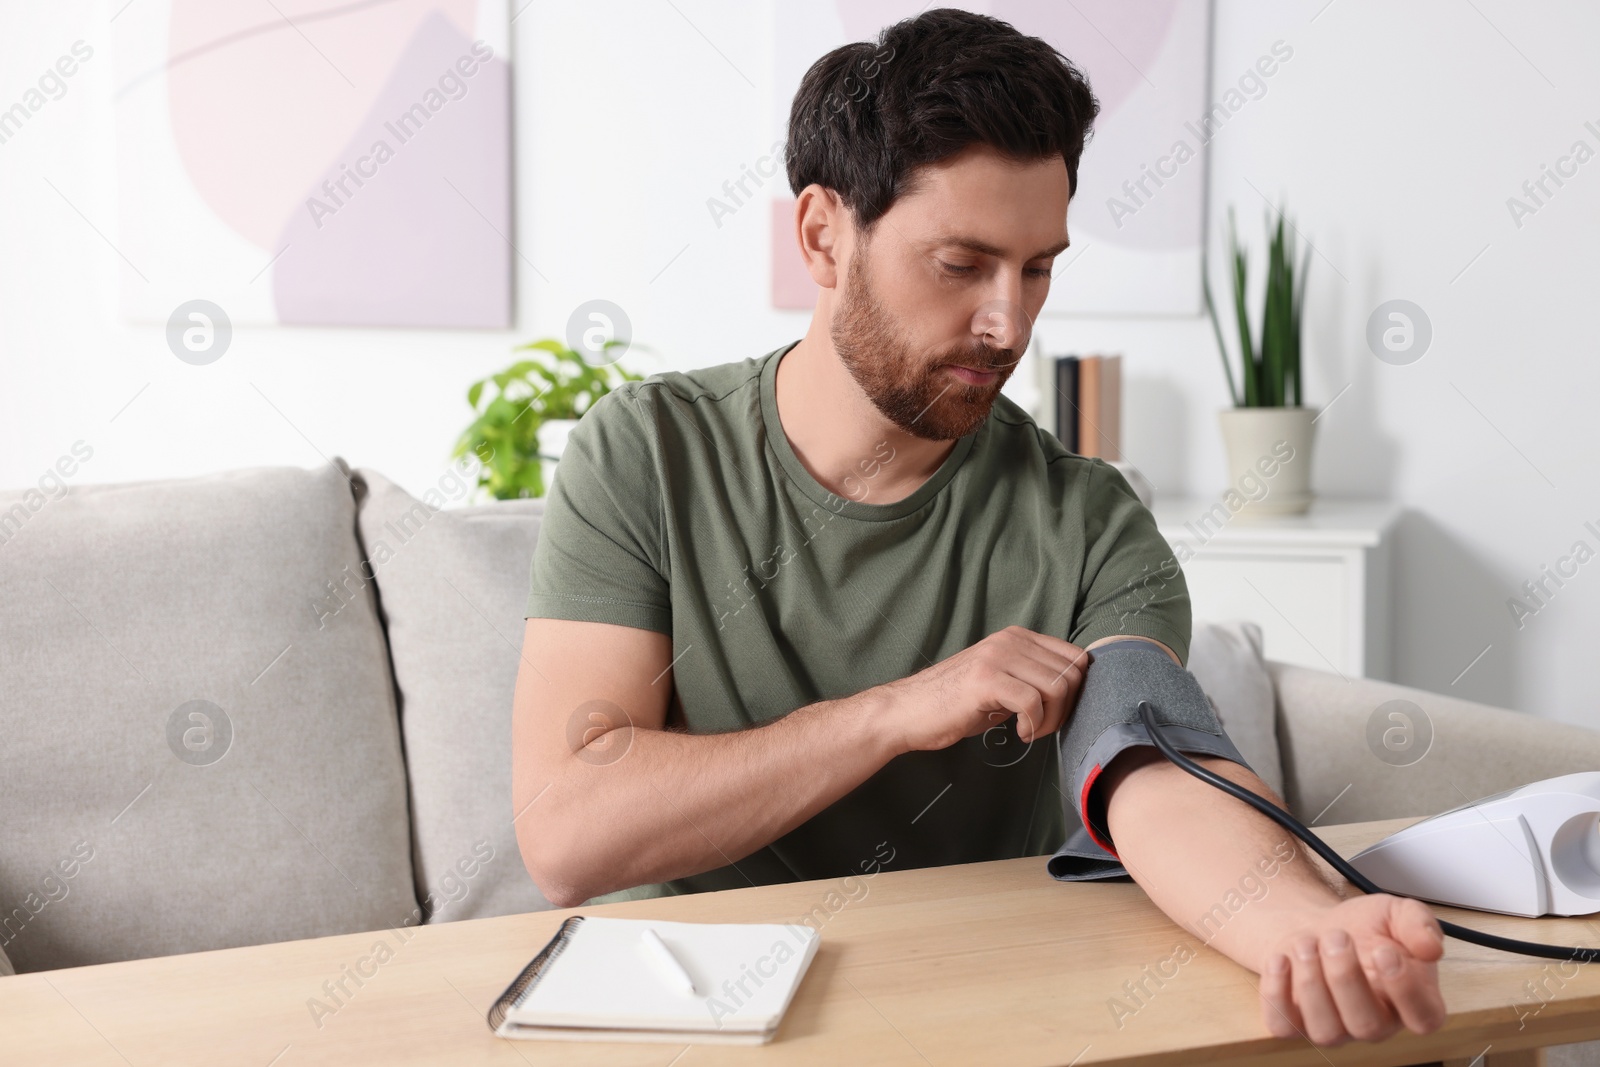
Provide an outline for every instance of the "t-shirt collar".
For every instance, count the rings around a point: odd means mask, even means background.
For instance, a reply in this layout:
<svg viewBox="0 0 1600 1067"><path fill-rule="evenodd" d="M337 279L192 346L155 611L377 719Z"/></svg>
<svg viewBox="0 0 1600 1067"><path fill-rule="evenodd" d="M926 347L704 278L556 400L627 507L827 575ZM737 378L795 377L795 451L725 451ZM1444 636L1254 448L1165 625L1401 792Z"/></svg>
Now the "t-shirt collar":
<svg viewBox="0 0 1600 1067"><path fill-rule="evenodd" d="M779 418L776 399L776 374L779 361L798 344L798 340L766 355L760 376L760 401L766 441L791 483L808 498L838 515L869 521L881 521L901 518L917 510L937 495L954 476L982 433L987 432L988 418L972 432L960 438L942 464L928 479L906 498L886 504L874 504L838 495L821 485L802 464L790 445Z"/></svg>

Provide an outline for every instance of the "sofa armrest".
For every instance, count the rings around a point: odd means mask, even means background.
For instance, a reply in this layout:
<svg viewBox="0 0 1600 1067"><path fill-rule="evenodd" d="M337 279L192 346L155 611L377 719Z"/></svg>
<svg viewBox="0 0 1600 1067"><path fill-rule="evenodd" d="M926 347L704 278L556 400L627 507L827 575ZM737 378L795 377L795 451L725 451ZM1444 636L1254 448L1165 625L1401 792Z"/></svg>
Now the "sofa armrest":
<svg viewBox="0 0 1600 1067"><path fill-rule="evenodd" d="M1600 770L1600 732L1393 683L1357 678L1348 681L1334 673L1266 660L1275 688L1278 738L1283 762L1285 799L1295 815L1324 824L1432 815L1507 789L1567 773ZM1405 725L1377 709L1393 700L1407 701L1422 712L1398 708L1414 720L1414 747L1404 752L1383 749L1382 731Z"/></svg>

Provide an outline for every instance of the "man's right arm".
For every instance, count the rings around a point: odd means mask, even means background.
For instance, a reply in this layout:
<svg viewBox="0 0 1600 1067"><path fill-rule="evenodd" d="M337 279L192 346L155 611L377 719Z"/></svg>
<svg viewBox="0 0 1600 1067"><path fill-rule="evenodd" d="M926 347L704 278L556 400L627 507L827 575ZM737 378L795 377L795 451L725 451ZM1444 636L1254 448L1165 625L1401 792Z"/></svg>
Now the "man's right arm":
<svg viewBox="0 0 1600 1067"><path fill-rule="evenodd" d="M946 747L1017 714L1019 734L1025 742L1057 730L1080 687L1084 652L1067 641L1012 626L904 680L805 706L760 727L724 733L692 734L665 729L672 688L671 638L655 631L611 624L528 618L514 700L513 735L513 798L516 833L525 866L549 902L569 908L602 893L694 874L733 863L784 835L842 797L902 752Z"/></svg>

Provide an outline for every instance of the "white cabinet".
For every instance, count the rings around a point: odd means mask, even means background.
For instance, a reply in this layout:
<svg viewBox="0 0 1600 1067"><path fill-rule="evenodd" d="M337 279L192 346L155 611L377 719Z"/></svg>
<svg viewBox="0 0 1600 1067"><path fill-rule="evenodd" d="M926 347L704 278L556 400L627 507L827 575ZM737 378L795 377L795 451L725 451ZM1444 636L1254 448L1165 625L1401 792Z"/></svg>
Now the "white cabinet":
<svg viewBox="0 0 1600 1067"><path fill-rule="evenodd" d="M1151 508L1160 529L1182 562L1195 619L1243 618L1261 625L1267 658L1357 677L1388 679L1391 675L1391 561L1393 528L1401 508L1394 503L1352 498L1317 498L1306 515L1254 518L1231 514L1221 501L1198 498L1156 498Z"/></svg>

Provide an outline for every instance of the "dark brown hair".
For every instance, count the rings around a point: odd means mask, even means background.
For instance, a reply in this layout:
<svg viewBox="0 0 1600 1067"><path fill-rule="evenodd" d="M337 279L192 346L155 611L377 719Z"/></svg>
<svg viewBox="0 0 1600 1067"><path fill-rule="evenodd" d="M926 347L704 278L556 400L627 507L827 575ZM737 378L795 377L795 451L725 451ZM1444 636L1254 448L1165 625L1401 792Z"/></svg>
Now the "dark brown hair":
<svg viewBox="0 0 1600 1067"><path fill-rule="evenodd" d="M942 7L883 28L875 42L856 42L828 53L809 68L792 103L785 154L787 179L795 195L814 183L834 190L854 215L857 226L867 233L899 197L915 189L918 169L950 156L975 143L985 143L1020 161L1030 162L1058 155L1066 162L1070 196L1076 192L1079 160L1100 108L1083 73L1049 44L991 16Z"/></svg>

